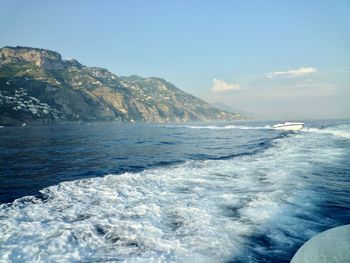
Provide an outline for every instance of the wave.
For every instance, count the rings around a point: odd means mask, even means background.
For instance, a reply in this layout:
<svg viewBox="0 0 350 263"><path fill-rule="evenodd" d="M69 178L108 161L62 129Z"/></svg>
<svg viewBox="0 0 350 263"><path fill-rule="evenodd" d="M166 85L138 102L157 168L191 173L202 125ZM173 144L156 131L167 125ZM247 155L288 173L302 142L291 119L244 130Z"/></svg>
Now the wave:
<svg viewBox="0 0 350 263"><path fill-rule="evenodd" d="M210 126L180 126L184 128L195 129L201 129L222 130L229 130L233 129L248 130L268 130L273 129L272 126L268 125L262 126L246 126L234 125L218 126L214 126L208 125ZM346 129L345 125L343 130L341 127L333 128L324 128L326 129L318 128L312 128L304 127L301 131L305 132L309 132L321 134L327 134L349 139L350 137L350 131Z"/></svg>
<svg viewBox="0 0 350 263"><path fill-rule="evenodd" d="M226 130L237 129L248 130L252 129L256 130L267 129L271 129L273 128L269 125L263 126L247 126L235 125L217 126L210 125L206 126L179 126L183 128L196 129L203 129L222 130ZM173 126L171 127L175 127L177 126ZM168 127L170 127L169 125Z"/></svg>
<svg viewBox="0 0 350 263"><path fill-rule="evenodd" d="M87 260L94 261L153 262L225 262L236 257L245 250L249 237L269 233L270 244L278 244L274 249L261 247L255 243L253 250L258 250L262 253L280 253L295 240L306 239L315 233L312 229L315 221L319 221L318 215L310 216L319 198L308 186L319 181L318 177L312 177L311 171L317 166L334 162L342 156L342 150L327 147L315 147L316 139L299 134L295 136L276 139L273 146L253 156L243 156L226 160L189 161L183 164L119 175L110 174L105 177L64 182L41 190L43 198L29 197L16 200L12 205L0 205L0 244L0 254L3 260L26 261L82 261ZM304 213L311 217L310 222L297 214ZM313 162L307 162L307 156L313 156Z"/></svg>
<svg viewBox="0 0 350 263"><path fill-rule="evenodd" d="M307 132L321 134L331 135L348 139L350 139L350 131L338 129L336 128L327 128L323 129L315 128L303 128L302 130L303 132Z"/></svg>

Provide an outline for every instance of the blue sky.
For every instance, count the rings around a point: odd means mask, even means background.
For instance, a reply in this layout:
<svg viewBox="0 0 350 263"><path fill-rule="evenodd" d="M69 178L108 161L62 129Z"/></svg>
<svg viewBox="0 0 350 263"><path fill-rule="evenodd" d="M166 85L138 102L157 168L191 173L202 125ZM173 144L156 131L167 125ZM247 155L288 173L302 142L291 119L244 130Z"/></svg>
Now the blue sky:
<svg viewBox="0 0 350 263"><path fill-rule="evenodd" d="M1 0L0 33L0 46L15 46L20 45L52 49L62 54L63 58L75 58L87 66L98 66L106 68L118 75L128 75L155 76L164 78L186 91L211 102L223 102L235 108L256 113L268 118L342 118L350 116L350 47L350 1L212 1L171 0L79 1L34 1Z"/></svg>

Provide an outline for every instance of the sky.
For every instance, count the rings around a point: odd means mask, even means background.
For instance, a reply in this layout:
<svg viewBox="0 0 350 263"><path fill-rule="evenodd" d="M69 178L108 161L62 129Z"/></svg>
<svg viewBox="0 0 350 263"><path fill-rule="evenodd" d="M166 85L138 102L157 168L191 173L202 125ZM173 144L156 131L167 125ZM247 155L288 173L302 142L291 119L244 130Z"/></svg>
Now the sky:
<svg viewBox="0 0 350 263"><path fill-rule="evenodd" d="M221 102L235 109L251 113L269 119L307 119L350 118L350 0L336 0L332 1L318 0L301 1L295 0L277 1L227 0L210 1L184 0L99 0L52 1L42 0L0 0L1 11L0 22L0 46L27 46L49 49L59 52L64 59L73 58L88 66L96 66L105 68L119 76L138 75L145 77L155 76L163 78L185 91L212 103Z"/></svg>

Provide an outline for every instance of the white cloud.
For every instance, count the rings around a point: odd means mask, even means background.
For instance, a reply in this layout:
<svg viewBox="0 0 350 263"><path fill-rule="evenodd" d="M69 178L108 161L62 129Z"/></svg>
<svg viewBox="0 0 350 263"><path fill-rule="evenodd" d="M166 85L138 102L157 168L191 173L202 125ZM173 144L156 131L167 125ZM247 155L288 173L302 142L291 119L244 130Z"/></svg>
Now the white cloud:
<svg viewBox="0 0 350 263"><path fill-rule="evenodd" d="M302 68L292 70L276 72L274 72L267 74L267 77L271 79L271 78L282 77L287 77L291 78L294 77L298 77L314 73L317 71L315 68L309 67L300 67Z"/></svg>
<svg viewBox="0 0 350 263"><path fill-rule="evenodd" d="M225 82L221 80L217 79L214 78L213 81L212 92L223 92L231 90L238 90L242 87L238 84L230 83Z"/></svg>

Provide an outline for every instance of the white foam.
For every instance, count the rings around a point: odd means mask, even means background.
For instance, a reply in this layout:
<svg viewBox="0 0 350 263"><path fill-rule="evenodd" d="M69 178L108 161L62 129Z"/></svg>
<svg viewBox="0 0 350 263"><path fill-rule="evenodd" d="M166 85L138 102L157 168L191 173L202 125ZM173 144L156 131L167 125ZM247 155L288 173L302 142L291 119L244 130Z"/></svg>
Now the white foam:
<svg viewBox="0 0 350 263"><path fill-rule="evenodd" d="M237 125L233 125L217 126L210 125L206 126L181 126L185 128L196 129L206 129L219 130L223 130L240 129L247 130L252 129L256 130L267 129L272 129L272 127L268 125L264 126L247 126Z"/></svg>
<svg viewBox="0 0 350 263"><path fill-rule="evenodd" d="M128 262L226 262L240 253L248 236L270 229L269 233L276 241L288 244L289 240L284 233L277 230L282 228L295 233L303 233L303 222L293 215L298 210L305 211L314 205L318 198L306 190L309 183L319 178L314 178L309 174L315 165L336 161L343 153L341 149L323 147L322 141L305 133L276 140L274 146L262 153L228 160L192 161L177 166L148 170L136 174L108 175L102 178L86 179L63 183L47 188L42 191L48 198L46 203L32 197L16 200L12 206L0 205L0 254L3 261L33 262L72 262L88 260L99 262L110 260ZM308 156L313 156L312 162L308 162Z"/></svg>
<svg viewBox="0 0 350 263"><path fill-rule="evenodd" d="M348 130L342 129L341 130L339 126L335 128L327 128L323 129L315 128L303 128L302 131L307 132L322 134L331 135L348 139L350 139L350 131Z"/></svg>

